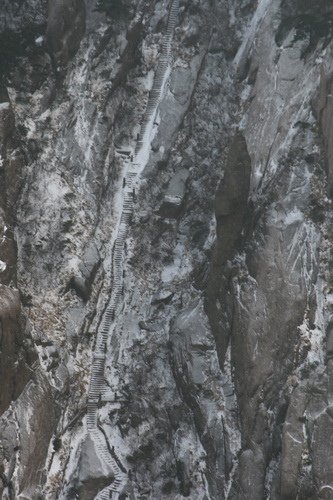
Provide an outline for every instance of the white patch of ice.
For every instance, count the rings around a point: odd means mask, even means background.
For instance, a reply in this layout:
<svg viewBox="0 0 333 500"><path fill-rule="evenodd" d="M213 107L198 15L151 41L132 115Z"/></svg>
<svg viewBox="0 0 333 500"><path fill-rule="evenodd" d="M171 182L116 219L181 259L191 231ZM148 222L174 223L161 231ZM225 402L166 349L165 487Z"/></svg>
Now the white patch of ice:
<svg viewBox="0 0 333 500"><path fill-rule="evenodd" d="M39 36L39 37L35 39L35 44L40 47L41 46L42 46L44 41L44 37L43 36Z"/></svg>
<svg viewBox="0 0 333 500"><path fill-rule="evenodd" d="M24 123L25 126L27 130L27 138L29 139L33 139L35 135L36 129L36 125L34 121L30 118L27 118Z"/></svg>
<svg viewBox="0 0 333 500"><path fill-rule="evenodd" d="M288 226L296 222L303 221L304 219L304 214L296 207L294 207L294 209L288 213L284 220L285 225Z"/></svg>
<svg viewBox="0 0 333 500"><path fill-rule="evenodd" d="M1 102L0 105L0 111L5 110L11 109L10 108L10 103L8 102Z"/></svg>

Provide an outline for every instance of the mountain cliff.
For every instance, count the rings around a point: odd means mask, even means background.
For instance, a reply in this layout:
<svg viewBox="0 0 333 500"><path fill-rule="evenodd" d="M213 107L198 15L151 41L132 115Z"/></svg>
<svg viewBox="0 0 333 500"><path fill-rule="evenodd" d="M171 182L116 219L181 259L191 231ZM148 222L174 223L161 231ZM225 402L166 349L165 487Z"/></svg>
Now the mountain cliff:
<svg viewBox="0 0 333 500"><path fill-rule="evenodd" d="M332 251L333 139L333 7L324 0L3 0L0 6L0 490L2 499L185 499L333 499L333 255Z"/></svg>

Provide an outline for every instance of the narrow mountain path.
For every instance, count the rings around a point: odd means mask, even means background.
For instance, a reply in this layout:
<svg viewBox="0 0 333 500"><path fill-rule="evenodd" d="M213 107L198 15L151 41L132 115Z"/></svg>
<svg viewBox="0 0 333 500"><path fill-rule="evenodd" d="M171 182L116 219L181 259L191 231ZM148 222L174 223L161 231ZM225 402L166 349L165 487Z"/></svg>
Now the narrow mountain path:
<svg viewBox="0 0 333 500"><path fill-rule="evenodd" d="M88 432L95 445L100 458L112 471L114 475L114 479L110 486L105 487L96 497L97 500L108 499L114 494L113 499L125 492L128 479L127 474L122 471L116 461L110 453L105 438L98 425L98 409L99 403L106 389L104 377L105 363L107 352L108 340L112 334L116 313L121 304L121 298L123 294L123 267L126 237L133 210L135 192L138 188L140 181L140 175L144 169L149 159L155 118L170 72L171 48L174 30L177 21L179 6L179 0L173 0L170 9L167 27L162 44L162 48L152 88L149 95L147 106L136 145L134 155L125 159L125 172L123 186L123 195L121 216L112 252L112 272L111 295L110 300L105 310L97 335L92 364L88 396L87 423Z"/></svg>

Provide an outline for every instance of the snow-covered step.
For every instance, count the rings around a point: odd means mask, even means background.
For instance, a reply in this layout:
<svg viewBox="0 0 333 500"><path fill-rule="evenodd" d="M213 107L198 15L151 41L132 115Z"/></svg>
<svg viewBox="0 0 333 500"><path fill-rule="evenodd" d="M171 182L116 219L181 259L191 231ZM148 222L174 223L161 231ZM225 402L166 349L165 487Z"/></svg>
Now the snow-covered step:
<svg viewBox="0 0 333 500"><path fill-rule="evenodd" d="M92 369L94 376L91 381L90 386L91 389L98 389L100 388L101 380L103 381L104 371L104 364L103 366L103 370L98 370L98 371L93 367Z"/></svg>
<svg viewBox="0 0 333 500"><path fill-rule="evenodd" d="M101 362L93 361L92 364L92 370L97 374L102 374L103 372L104 364L104 360L98 360Z"/></svg>
<svg viewBox="0 0 333 500"><path fill-rule="evenodd" d="M105 353L98 352L94 352L93 357L94 361L96 359L102 360L105 360Z"/></svg>
<svg viewBox="0 0 333 500"><path fill-rule="evenodd" d="M91 388L89 390L89 398L100 395L104 390L104 384L101 384L101 387L97 387Z"/></svg>
<svg viewBox="0 0 333 500"><path fill-rule="evenodd" d="M102 373L98 379L97 381L97 377L95 377L95 381L93 385L92 382L89 388L89 394L94 392L95 393L99 392L104 391L104 373Z"/></svg>
<svg viewBox="0 0 333 500"><path fill-rule="evenodd" d="M151 119L156 113L163 91L163 85L165 81L165 75L169 65L172 38L178 15L179 0L173 0L170 7L167 28L162 43L160 58L151 91L148 100L135 147L135 151L118 149L117 153L124 157L124 163L129 170L123 181L124 190L122 211L117 235L113 250L112 265L112 289L109 304L105 311L102 321L97 333L95 352L93 359L88 397L87 418L87 424L89 432L96 444L96 448L101 459L110 467L114 475L114 480L111 485L101 491L95 498L101 500L112 498L119 498L120 493L127 487L127 476L119 467L117 462L111 455L104 438L98 428L97 417L99 402L104 399L112 404L111 396L105 394L104 370L105 366L105 349L114 319L123 294L123 265L126 239L128 228L134 207L134 199L135 195L133 187L142 168L141 163L137 161L137 156L150 134Z"/></svg>

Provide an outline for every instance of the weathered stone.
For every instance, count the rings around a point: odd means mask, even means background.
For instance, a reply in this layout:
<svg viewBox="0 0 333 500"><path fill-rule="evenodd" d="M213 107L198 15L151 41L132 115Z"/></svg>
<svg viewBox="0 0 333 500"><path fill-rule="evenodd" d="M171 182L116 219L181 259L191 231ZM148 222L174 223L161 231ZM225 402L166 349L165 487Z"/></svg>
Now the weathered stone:
<svg viewBox="0 0 333 500"><path fill-rule="evenodd" d="M333 98L332 94L333 90L333 80L331 75L326 75L323 71L321 74L321 81L318 105L318 114L323 132L327 154L328 170L328 181L329 195L332 196L333 182L333 145L332 147L333 123L332 115L333 107Z"/></svg>
<svg viewBox="0 0 333 500"><path fill-rule="evenodd" d="M164 217L173 218L178 216L181 210L184 200L185 195L186 183L188 176L188 171L185 169L181 169L177 171L170 181L161 206L159 212L160 215Z"/></svg>
<svg viewBox="0 0 333 500"><path fill-rule="evenodd" d="M0 367L0 375L2 382L0 385L0 414L3 413L13 399L17 396L17 389L18 377L23 376L22 378L25 379L25 374L17 374L15 363L18 355L18 346L20 342L20 310L21 306L18 291L5 286L0 286L0 354L1 358ZM20 385L21 388L24 383L24 379Z"/></svg>
<svg viewBox="0 0 333 500"><path fill-rule="evenodd" d="M95 442L87 435L82 447L77 480L77 490L80 496L84 500L88 500L94 497L100 491L109 484L114 477L112 473L103 467L103 462L100 458L98 452L95 448Z"/></svg>
<svg viewBox="0 0 333 500"><path fill-rule="evenodd" d="M78 268L78 272L72 277L70 282L69 287L73 288L76 292L84 301L88 300L90 295L93 282L96 275L97 270L101 260L99 252L94 242L90 242L87 246L84 251L83 257L81 262Z"/></svg>
<svg viewBox="0 0 333 500"><path fill-rule="evenodd" d="M219 380L220 376L215 353L211 355L207 352L207 356L211 361L212 371L209 381L206 372L206 360L202 352L191 351L190 345L197 342L198 336L206 337L207 344L207 326L200 303L184 311L174 320L171 326L170 337L172 344L172 350L171 357L174 375L179 389L192 411L200 434L200 438L205 449L211 496L217 498L224 478L228 474L230 465L228 458L228 444L225 439L223 428L223 422L214 419L214 426L208 428L208 421L210 420L212 407L210 405L206 406L204 401L200 402L195 395L195 386L205 384L207 390L213 390L210 384L214 380ZM219 398L218 393L215 398Z"/></svg>
<svg viewBox="0 0 333 500"><path fill-rule="evenodd" d="M248 203L251 169L251 160L247 150L246 140L239 131L232 139L223 178L218 187L215 198L216 230L217 237L211 265L211 271L207 290L206 309L215 338L219 355L220 363L223 364L230 333L230 325L227 319L228 300L221 298L226 296L228 284L223 274L227 261L233 258L240 242L245 222L245 217L248 213ZM223 299L223 308L217 303Z"/></svg>
<svg viewBox="0 0 333 500"><path fill-rule="evenodd" d="M179 3L171 1L103 0L50 0L48 21L46 0L2 0L0 10L0 63L4 85L0 90L0 102L10 103L13 115L4 112L1 130L0 205L0 281L10 289L17 286L22 298L21 321L5 314L6 342L0 361L9 363L1 374L6 403L0 422L0 497L25 499L88 498L98 497L115 475L108 456L116 457L128 483L128 498L259 499L311 499L331 497L330 439L333 398L333 367L330 316L332 309L332 210L326 187L331 191L331 102L333 66L332 8L326 0L237 1L183 0ZM96 432L90 432L92 420L85 415L88 390L98 400L98 432L106 443L96 449ZM131 182L135 182L133 215L120 216L125 195ZM91 370L98 375L97 389L91 381ZM87 12L87 31L84 37L84 6ZM27 386L29 372L36 378ZM96 331L104 334L96 343ZM35 344L38 358L31 355Z"/></svg>
<svg viewBox="0 0 333 500"><path fill-rule="evenodd" d="M166 303L167 304L171 301L174 294L174 292L166 289L167 290L162 290L155 294L152 298L152 304Z"/></svg>
<svg viewBox="0 0 333 500"><path fill-rule="evenodd" d="M16 408L15 420L17 419L15 425L20 437L16 448L13 449L15 455L20 457L20 467L17 478L22 497L31 500L38 497L41 492L40 484L41 478L41 473L45 462L50 440L55 428L56 421L54 403L52 396L52 390L44 376L39 372L37 372L35 381L26 387L20 396ZM13 443L9 442L5 445L9 447L8 452Z"/></svg>
<svg viewBox="0 0 333 500"><path fill-rule="evenodd" d="M239 463L240 475L239 493L236 499L243 500L247 499L254 500L264 497L263 477L265 471L264 458L259 448L254 448L254 450L249 449L242 452Z"/></svg>
<svg viewBox="0 0 333 500"><path fill-rule="evenodd" d="M49 0L48 21L46 35L49 47L57 65L61 67L66 66L70 59L74 56L78 49L83 35L85 31L85 5L83 0Z"/></svg>
<svg viewBox="0 0 333 500"><path fill-rule="evenodd" d="M327 386L328 400L330 404L333 404L333 359L328 359L327 366L327 375L328 377Z"/></svg>
<svg viewBox="0 0 333 500"><path fill-rule="evenodd" d="M333 490L333 447L331 441L331 437L333 430L333 418L327 413L323 413L316 420L313 433L311 447L312 451L313 469L315 479L319 494L319 498L330 498L326 495Z"/></svg>
<svg viewBox="0 0 333 500"><path fill-rule="evenodd" d="M327 355L331 356L333 353L333 322L330 322L327 327L326 340L326 347Z"/></svg>
<svg viewBox="0 0 333 500"><path fill-rule="evenodd" d="M302 387L298 387L294 391L291 398L284 425L283 424L282 445L281 470L281 484L280 489L282 497L291 498L297 496L298 489L299 473L302 459L302 455L305 445L305 439L303 429L303 417L306 406L307 395Z"/></svg>
<svg viewBox="0 0 333 500"><path fill-rule="evenodd" d="M14 115L9 99L8 100L0 102L0 139L1 149L2 153L7 140L13 133L15 125L15 119Z"/></svg>

